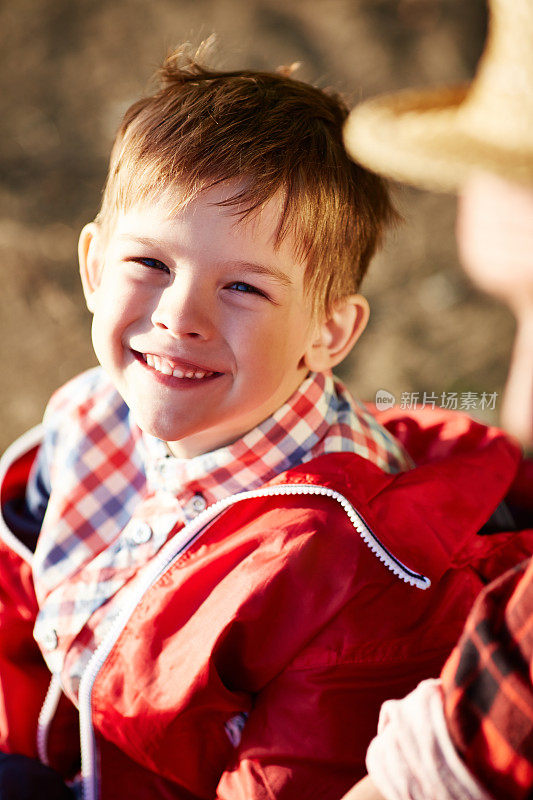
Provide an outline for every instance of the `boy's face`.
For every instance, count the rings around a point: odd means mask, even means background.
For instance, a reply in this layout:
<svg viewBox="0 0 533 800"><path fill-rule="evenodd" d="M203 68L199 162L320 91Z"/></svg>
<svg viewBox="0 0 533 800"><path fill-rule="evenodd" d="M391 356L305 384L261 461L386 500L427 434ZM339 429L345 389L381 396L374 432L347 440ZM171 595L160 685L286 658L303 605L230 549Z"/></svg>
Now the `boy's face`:
<svg viewBox="0 0 533 800"><path fill-rule="evenodd" d="M276 250L274 240L281 205L272 198L257 217L241 222L234 209L213 205L230 195L224 184L206 192L172 215L163 199L120 215L105 245L99 242L95 225L86 239L86 265L82 262L82 276L89 306L93 314L93 342L97 356L132 411L140 428L168 442L174 454L190 457L230 443L263 421L291 396L313 365L306 357L316 348L317 327L313 320L311 304L304 291L304 265L294 257L292 237L288 236Z"/></svg>

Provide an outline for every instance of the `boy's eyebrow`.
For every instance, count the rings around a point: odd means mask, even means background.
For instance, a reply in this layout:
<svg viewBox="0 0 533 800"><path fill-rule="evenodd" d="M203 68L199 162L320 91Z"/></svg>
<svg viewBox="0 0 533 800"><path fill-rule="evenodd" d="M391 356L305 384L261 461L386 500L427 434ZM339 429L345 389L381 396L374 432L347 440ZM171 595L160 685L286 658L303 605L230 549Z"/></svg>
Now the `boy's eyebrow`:
<svg viewBox="0 0 533 800"><path fill-rule="evenodd" d="M161 242L156 239L135 234L126 233L118 234L118 239L124 241L131 241L150 247L160 246Z"/></svg>
<svg viewBox="0 0 533 800"><path fill-rule="evenodd" d="M271 265L265 265L260 263L238 260L233 261L227 261L223 262L225 266L239 268L255 274L262 275L273 278L283 285L288 287L292 285L292 279L280 269Z"/></svg>

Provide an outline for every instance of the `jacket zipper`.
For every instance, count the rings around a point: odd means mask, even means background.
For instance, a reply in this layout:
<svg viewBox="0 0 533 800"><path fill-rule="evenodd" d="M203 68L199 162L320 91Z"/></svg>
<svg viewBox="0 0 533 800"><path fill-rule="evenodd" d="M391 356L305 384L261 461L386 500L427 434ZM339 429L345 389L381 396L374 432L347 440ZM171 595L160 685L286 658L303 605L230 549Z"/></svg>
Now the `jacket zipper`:
<svg viewBox="0 0 533 800"><path fill-rule="evenodd" d="M47 749L47 745L49 729L57 708L62 692L62 687L59 675L53 674L49 686L44 702L39 715L37 726L37 752L40 760L45 766L49 764Z"/></svg>
<svg viewBox="0 0 533 800"><path fill-rule="evenodd" d="M346 498L338 492L323 486L282 484L277 486L243 492L216 502L203 511L196 519L189 523L165 545L136 582L129 598L114 621L107 635L95 651L85 669L80 682L78 698L80 721L80 737L82 768L82 790L84 800L98 800L98 790L95 735L92 723L92 691L96 678L128 621L145 594L174 561L190 547L212 521L230 506L244 500L263 497L287 495L311 495L328 497L338 502L365 543L384 565L399 578L407 583L420 589L427 589L431 584L429 578L408 568L400 561L380 542Z"/></svg>

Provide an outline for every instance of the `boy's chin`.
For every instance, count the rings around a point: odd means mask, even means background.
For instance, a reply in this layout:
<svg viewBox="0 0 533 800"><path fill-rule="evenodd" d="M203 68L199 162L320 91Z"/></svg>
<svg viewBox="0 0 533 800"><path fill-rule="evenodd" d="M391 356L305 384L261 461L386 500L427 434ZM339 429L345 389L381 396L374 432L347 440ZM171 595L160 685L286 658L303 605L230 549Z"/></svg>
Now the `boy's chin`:
<svg viewBox="0 0 533 800"><path fill-rule="evenodd" d="M171 419L165 419L160 416L154 419L142 414L137 414L133 411L133 419L143 433L156 438L166 443L171 453L179 457L184 457L188 458L205 453L210 449L214 449L209 446L209 436L202 430L197 430L192 426L184 426L182 422L177 422Z"/></svg>
<svg viewBox="0 0 533 800"><path fill-rule="evenodd" d="M133 413L133 418L138 427L146 434L154 437L166 443L170 452L175 456L181 458L193 458L229 445L242 436L246 431L236 434L235 431L223 430L216 427L212 428L204 428L166 422L160 418L156 420L148 419L144 416Z"/></svg>
<svg viewBox="0 0 533 800"><path fill-rule="evenodd" d="M156 419L147 419L145 415L133 413L133 417L135 422L142 432L166 442L179 441L184 438L188 434L183 430L183 426L178 426L160 418Z"/></svg>

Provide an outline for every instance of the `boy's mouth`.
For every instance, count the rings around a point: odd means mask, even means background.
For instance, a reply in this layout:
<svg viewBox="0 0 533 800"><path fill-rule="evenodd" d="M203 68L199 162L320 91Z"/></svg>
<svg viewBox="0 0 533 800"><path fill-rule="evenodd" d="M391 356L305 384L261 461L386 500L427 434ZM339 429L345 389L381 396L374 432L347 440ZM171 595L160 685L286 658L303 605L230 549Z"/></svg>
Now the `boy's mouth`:
<svg viewBox="0 0 533 800"><path fill-rule="evenodd" d="M163 375L170 376L180 379L200 380L217 376L223 373L210 370L184 362L178 363L164 357L148 353L143 353L132 350L134 356L150 368Z"/></svg>

